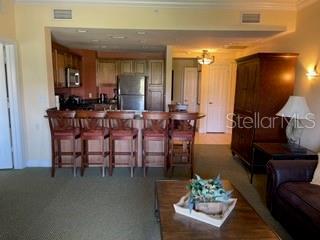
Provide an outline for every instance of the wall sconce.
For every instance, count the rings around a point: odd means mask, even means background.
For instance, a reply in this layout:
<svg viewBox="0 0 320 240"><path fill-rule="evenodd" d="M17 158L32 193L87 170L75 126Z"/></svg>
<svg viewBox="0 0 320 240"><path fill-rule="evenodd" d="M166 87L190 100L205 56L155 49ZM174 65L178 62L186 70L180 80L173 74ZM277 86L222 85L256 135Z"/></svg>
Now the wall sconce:
<svg viewBox="0 0 320 240"><path fill-rule="evenodd" d="M317 65L315 65L313 69L307 71L306 76L310 79L315 78L319 76L319 73L317 71Z"/></svg>

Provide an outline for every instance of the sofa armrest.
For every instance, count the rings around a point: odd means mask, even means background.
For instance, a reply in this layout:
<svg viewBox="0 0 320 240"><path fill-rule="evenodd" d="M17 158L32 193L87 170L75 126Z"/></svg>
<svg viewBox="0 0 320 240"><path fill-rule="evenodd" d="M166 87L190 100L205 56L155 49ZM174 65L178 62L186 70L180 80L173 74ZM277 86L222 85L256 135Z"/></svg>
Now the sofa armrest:
<svg viewBox="0 0 320 240"><path fill-rule="evenodd" d="M312 180L314 172L318 162L318 160L271 160L266 164L267 176L267 187L266 198L267 206L272 212L272 201L279 185L286 182L309 182Z"/></svg>

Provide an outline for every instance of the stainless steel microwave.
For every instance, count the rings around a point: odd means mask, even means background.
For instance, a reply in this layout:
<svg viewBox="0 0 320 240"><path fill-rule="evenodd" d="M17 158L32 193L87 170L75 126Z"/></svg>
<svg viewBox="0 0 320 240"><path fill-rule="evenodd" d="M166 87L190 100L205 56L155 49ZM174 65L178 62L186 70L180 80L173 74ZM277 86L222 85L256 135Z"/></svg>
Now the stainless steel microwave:
<svg viewBox="0 0 320 240"><path fill-rule="evenodd" d="M80 87L80 73L78 69L68 68L66 68L66 73L67 87Z"/></svg>

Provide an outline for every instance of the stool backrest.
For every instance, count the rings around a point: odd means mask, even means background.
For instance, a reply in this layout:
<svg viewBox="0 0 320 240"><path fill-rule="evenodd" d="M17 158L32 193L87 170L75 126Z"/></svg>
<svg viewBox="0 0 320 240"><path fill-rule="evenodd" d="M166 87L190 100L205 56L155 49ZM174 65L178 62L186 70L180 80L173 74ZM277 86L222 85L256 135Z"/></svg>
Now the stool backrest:
<svg viewBox="0 0 320 240"><path fill-rule="evenodd" d="M76 112L74 111L70 111L54 110L50 109L48 110L47 111L47 115L48 117L51 134L55 131L59 131L66 130L74 129L75 125L75 119Z"/></svg>
<svg viewBox="0 0 320 240"><path fill-rule="evenodd" d="M144 123L144 127L145 129L160 130L166 130L168 127L169 117L170 117L169 113L165 112L143 112L142 115L143 115Z"/></svg>
<svg viewBox="0 0 320 240"><path fill-rule="evenodd" d="M109 128L112 129L129 129L133 128L133 121L135 114L135 112L121 111L111 111L107 112L107 117L109 121Z"/></svg>
<svg viewBox="0 0 320 240"><path fill-rule="evenodd" d="M170 114L170 119L172 120L170 125L170 129L173 130L187 131L191 131L195 132L196 128L197 121L199 118L199 113L195 112L196 113L180 112L173 112L171 113Z"/></svg>
<svg viewBox="0 0 320 240"><path fill-rule="evenodd" d="M80 125L80 128L84 130L95 130L102 129L107 125L105 124L106 118L106 112L104 111L95 111L85 110L81 110L76 112L76 117L79 121Z"/></svg>

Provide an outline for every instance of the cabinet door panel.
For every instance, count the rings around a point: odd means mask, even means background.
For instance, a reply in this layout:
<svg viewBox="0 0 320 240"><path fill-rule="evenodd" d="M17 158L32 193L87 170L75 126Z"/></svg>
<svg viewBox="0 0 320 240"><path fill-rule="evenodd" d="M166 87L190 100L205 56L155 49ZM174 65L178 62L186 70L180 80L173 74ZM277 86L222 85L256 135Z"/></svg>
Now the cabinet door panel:
<svg viewBox="0 0 320 240"><path fill-rule="evenodd" d="M65 60L65 56L64 52L58 51L57 52L57 87L64 87L66 86L65 71L65 64L66 66Z"/></svg>
<svg viewBox="0 0 320 240"><path fill-rule="evenodd" d="M131 60L127 60L123 61L120 61L120 73L122 74L131 73L133 72L133 68L132 64L133 65Z"/></svg>
<svg viewBox="0 0 320 240"><path fill-rule="evenodd" d="M163 86L164 80L163 74L164 68L164 64L162 60L153 60L149 61L149 87L158 87Z"/></svg>
<svg viewBox="0 0 320 240"><path fill-rule="evenodd" d="M98 86L102 86L108 84L116 84L116 64L112 62L98 62L97 65L97 80L98 80L97 84Z"/></svg>
<svg viewBox="0 0 320 240"><path fill-rule="evenodd" d="M163 89L161 88L150 88L149 90L148 88L147 106L147 110L154 111L163 111Z"/></svg>
<svg viewBox="0 0 320 240"><path fill-rule="evenodd" d="M146 74L147 72L147 65L145 60L136 60L134 64L135 68L134 67L134 72L140 74Z"/></svg>

